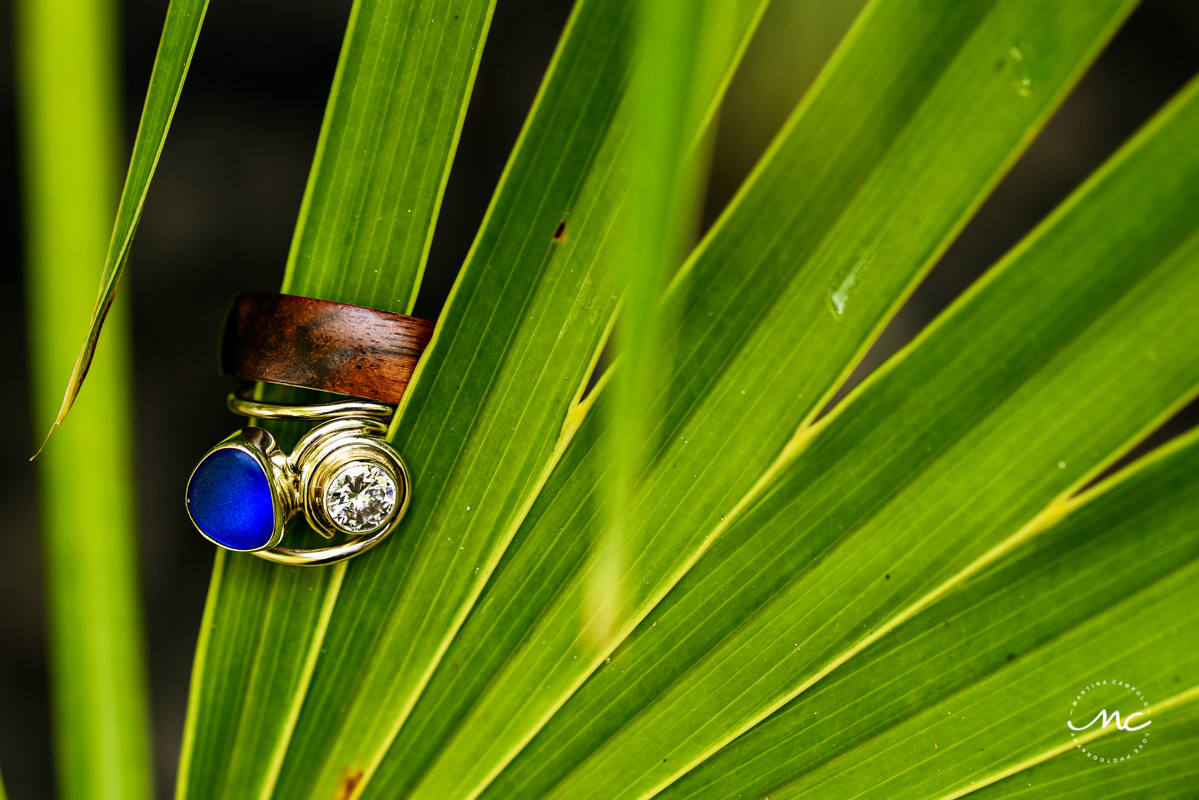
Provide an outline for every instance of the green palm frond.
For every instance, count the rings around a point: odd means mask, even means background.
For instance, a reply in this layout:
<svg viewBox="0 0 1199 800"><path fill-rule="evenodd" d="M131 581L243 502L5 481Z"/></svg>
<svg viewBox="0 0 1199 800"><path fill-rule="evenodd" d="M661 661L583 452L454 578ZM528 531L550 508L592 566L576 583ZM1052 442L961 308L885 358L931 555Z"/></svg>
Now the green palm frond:
<svg viewBox="0 0 1199 800"><path fill-rule="evenodd" d="M129 167L104 261L100 289L92 310L88 329L68 382L67 389L47 434L47 440L71 409L89 369L97 347L100 333L115 297L126 264L148 190L182 89L208 5L207 0L171 0L168 10Z"/></svg>
<svg viewBox="0 0 1199 800"><path fill-rule="evenodd" d="M178 791L180 798L624 798L1074 796L1143 792L1182 797L1199 768L1186 754L1199 735L1199 511L1194 495L1199 436L1190 435L1110 476L1112 466L1199 392L1199 87L1192 83L917 338L828 408L872 344L1132 10L1134 0L871 0L735 196L694 248L689 243L718 110L767 0L579 0L390 434L415 476L409 515L386 545L341 566L282 568L242 555L218 554L197 654ZM485 0L356 0L288 264L285 291L401 311L411 310L492 11ZM1153 746L1116 772L1075 754L1076 747L1133 741L1107 728L1072 738L1064 723L1073 697L1095 677L1134 681L1155 724ZM591 387L604 348L615 354Z"/></svg>
<svg viewBox="0 0 1199 800"><path fill-rule="evenodd" d="M139 590L133 465L130 313L124 297L116 303L102 348L74 415L36 461L47 596L48 642L58 793L65 800L143 800L152 794L148 699ZM84 337L96 299L94 277L105 256L118 186L119 122L115 6L106 0L26 0L15 7L22 144L27 299L35 437L24 456L42 443L60 408L62 387ZM13 718L23 737L32 725Z"/></svg>

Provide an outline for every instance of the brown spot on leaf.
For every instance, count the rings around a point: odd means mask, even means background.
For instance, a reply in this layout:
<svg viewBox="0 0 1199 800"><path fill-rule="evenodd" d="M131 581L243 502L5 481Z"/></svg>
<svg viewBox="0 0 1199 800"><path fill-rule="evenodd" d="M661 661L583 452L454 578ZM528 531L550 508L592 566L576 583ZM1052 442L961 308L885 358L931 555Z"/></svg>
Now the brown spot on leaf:
<svg viewBox="0 0 1199 800"><path fill-rule="evenodd" d="M567 231L567 220L562 220L558 225L552 237L554 242L563 243L567 241L568 232Z"/></svg>
<svg viewBox="0 0 1199 800"><path fill-rule="evenodd" d="M351 768L347 768L341 775L338 782L337 791L334 796L334 800L348 800L352 797L357 786L362 780L365 772L361 769Z"/></svg>

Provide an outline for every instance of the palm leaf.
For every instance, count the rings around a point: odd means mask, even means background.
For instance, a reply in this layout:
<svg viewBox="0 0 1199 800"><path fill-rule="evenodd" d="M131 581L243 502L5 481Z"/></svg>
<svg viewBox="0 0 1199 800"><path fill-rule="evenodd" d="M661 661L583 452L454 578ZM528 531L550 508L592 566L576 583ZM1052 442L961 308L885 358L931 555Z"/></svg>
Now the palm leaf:
<svg viewBox="0 0 1199 800"><path fill-rule="evenodd" d="M428 244L494 3L483 0L450 4L404 0L362 0L354 4L288 264L284 290L405 312L411 309L428 249ZM296 570L221 552L215 565L193 672L192 693L177 784L179 797L270 796L345 572L344 563L329 569ZM362 265L388 263L389 270L363 270Z"/></svg>
<svg viewBox="0 0 1199 800"><path fill-rule="evenodd" d="M542 733L548 753L531 745L526 757L543 773L556 757L566 762L549 796L642 796L656 791L886 636L904 636L902 625L960 582L1068 511L1068 497L1199 389L1199 367L1190 344L1198 331L1180 317L1195 295L1199 241L1192 215L1178 212L1199 200L1180 148L1195 135L1199 111L1191 92L1170 108L925 334L820 423L704 559L624 644L624 649L558 713ZM914 796L941 796L959 788L957 771L940 767L939 784L921 786ZM1038 684L1067 698L1079 673L1062 671L1063 687L1041 678ZM1166 163L1181 171L1163 180ZM988 755L1016 757L1000 747Z"/></svg>
<svg viewBox="0 0 1199 800"><path fill-rule="evenodd" d="M74 403L93 359L101 330L116 295L152 176L156 168L182 88L208 4L207 0L171 0L168 10L126 178L104 262L99 294L95 301L86 335L68 382L66 392L47 437L62 423Z"/></svg>
<svg viewBox="0 0 1199 800"><path fill-rule="evenodd" d="M874 340L1130 11L1133 1L872 0L717 223L683 258L713 116L766 2L585 0L577 4L527 122L391 432L416 477L412 508L390 543L344 566L303 571L219 555L197 654L179 794L194 797L616 798L853 795L956 797L971 792L1046 794L1065 785L1131 792L1138 784L1070 754L1075 742L1040 710L1068 699L1096 668L1128 672L1151 697L1163 744L1132 763L1163 792L1185 792L1185 745L1199 732L1193 475L1199 444L1193 436L1092 487L1091 483L1199 390L1197 297L1199 88L1189 87L948 311L830 410L826 408ZM411 309L492 6L482 0L357 0L288 264L284 290L398 310ZM623 301L614 365L586 391Z"/></svg>
<svg viewBox="0 0 1199 800"><path fill-rule="evenodd" d="M1194 436L1072 500L1066 516L947 593L944 598L891 636L886 637L663 792L662 797L786 796L823 772L842 771L873 738L886 737L894 746L899 740L898 726L932 707L929 729L937 734L933 754L942 768L961 732L948 726L979 717L966 711L969 693L1001 692L1007 723L971 731L979 742L971 756L978 757L990 740L1042 732L1018 729L1010 721L1025 714L1043 732L1062 726L1012 704L1014 675L1028 681L1027 663L1044 660L1051 650L1079 663L1056 665L1060 673L1043 684L1046 709L1066 709L1080 675L1088 676L1124 644L1101 653L1115 634L1108 629L1134 599L1188 568L1199 555L1193 477L1199 446ZM1083 779L1091 766L1072 756L1051 761L1062 774L1094 795L1103 784ZM995 788L1037 797L1051 784L1039 778L1039 767ZM1097 632L1099 661L1085 663L1076 647ZM1070 740L1056 736L1039 756ZM884 785L889 772L873 769L873 779ZM1161 765L1161 751L1155 742L1152 762ZM1172 739L1183 726L1171 718ZM1188 773L1169 768L1172 781ZM898 755L879 753L878 765ZM918 762L930 755L918 751ZM1028 783L1040 788L1027 793Z"/></svg>
<svg viewBox="0 0 1199 800"><path fill-rule="evenodd" d="M909 6L877 4L868 12L749 183L681 274L671 294L683 322L677 352L691 356L676 365L660 427L655 433L655 464L643 479L640 516L627 526L630 552L653 554L632 565L623 582L637 594L631 611L643 615L719 535L747 493L761 490L761 479L798 427L817 413L890 312L932 262L1127 7L1115 4L1076 30L1074 60L1057 63L1058 91L1047 86L1038 108L1012 88L1009 75L994 75L995 38L1008 39L1013 5L987 16L985 9L942 6L943 16L914 13ZM594 541L592 489L598 477L593 451L602 434L589 419L547 486L487 595L443 660L460 667L434 680L414 715L410 746L402 730L395 761L417 769L425 763L413 755L445 741L414 796L454 796L478 789L528 740L608 652L578 638L589 541ZM863 280L839 314L833 297L865 260L862 253L875 253L870 280ZM895 206L924 208L941 202L953 213L926 215L926 229L894 214ZM909 75L920 91L905 95L888 82L871 82L869 75ZM987 146L947 158L946 136ZM882 155L873 142L890 134L900 140ZM910 67L931 51L943 53L941 59L923 62L924 75ZM929 35L913 39L909 15L921 21ZM972 86L986 64L989 92ZM1032 18L1039 10L1031 4L1018 9ZM855 135L863 146L838 146Z"/></svg>
<svg viewBox="0 0 1199 800"><path fill-rule="evenodd" d="M346 785L365 785L444 650L575 429L581 395L610 324L618 290L612 266L618 244L613 235L631 156L628 56L619 47L632 23L634 3L597 2L578 5L495 198L404 402L394 438L414 471L426 476L405 521L404 538L383 557L350 565L335 611L344 614L325 636L326 670L315 672L279 783L279 794L322 796ZM761 9L761 2L716 2L711 9L712 28L726 34L711 38L703 63L708 66L694 81L698 112L685 139L697 139ZM346 699L340 671L352 672L361 691ZM331 740L320 732L355 730L356 734ZM343 639L352 627L362 634ZM566 236L554 236L564 221Z"/></svg>
<svg viewBox="0 0 1199 800"><path fill-rule="evenodd" d="M54 740L59 794L71 800L139 800L152 796L146 686L140 609L132 462L129 309L118 303L87 392L79 402L76 414L37 461L46 583ZM50 428L58 411L63 378L68 374L95 300L93 280L107 245L118 178L119 126L115 8L103 0L35 0L16 7L26 235L26 277L34 417L39 434Z"/></svg>

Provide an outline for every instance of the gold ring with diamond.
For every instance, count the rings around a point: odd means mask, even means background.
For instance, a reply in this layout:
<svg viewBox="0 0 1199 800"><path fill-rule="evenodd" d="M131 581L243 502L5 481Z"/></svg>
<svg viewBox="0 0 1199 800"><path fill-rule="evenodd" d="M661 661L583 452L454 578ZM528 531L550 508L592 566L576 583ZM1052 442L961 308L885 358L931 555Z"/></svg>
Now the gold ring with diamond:
<svg viewBox="0 0 1199 800"><path fill-rule="evenodd" d="M243 428L225 439L203 457L189 479L186 495L188 513L200 533L220 547L291 565L323 565L358 555L382 541L397 525L407 509L411 488L408 471L400 455L384 440L392 410L388 405L355 401L303 406L270 405L231 395L228 402L233 412L257 418L322 421L300 439L290 455L282 452L271 433L256 427ZM290 522L301 514L313 529L329 540L338 535L351 537L339 544L309 549L295 549L279 546Z"/></svg>
<svg viewBox="0 0 1199 800"><path fill-rule="evenodd" d="M350 396L344 401L312 405L277 405L230 394L227 404L234 413L257 419L320 422L302 437L288 455L269 432L257 427L242 428L215 446L200 461L188 481L185 500L190 518L202 535L223 548L290 565L324 565L355 556L378 544L398 525L407 508L411 492L410 475L401 457L386 441L387 425L431 336L433 324L399 314L323 300L270 293L242 293L231 306L222 340L222 372L233 378L304 387ZM308 549L285 548L281 543L292 522L301 515L324 538L343 537L339 543Z"/></svg>

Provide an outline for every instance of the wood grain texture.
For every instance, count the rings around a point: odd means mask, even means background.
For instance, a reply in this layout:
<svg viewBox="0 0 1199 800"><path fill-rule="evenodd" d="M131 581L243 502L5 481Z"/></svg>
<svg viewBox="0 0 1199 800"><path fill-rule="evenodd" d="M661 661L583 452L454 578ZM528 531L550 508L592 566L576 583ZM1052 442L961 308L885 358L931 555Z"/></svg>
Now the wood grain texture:
<svg viewBox="0 0 1199 800"><path fill-rule="evenodd" d="M400 401L419 359L433 334L433 323L405 315L336 302L268 292L244 292L236 298L227 317L221 344L221 372L229 377L309 388L395 404Z"/></svg>

